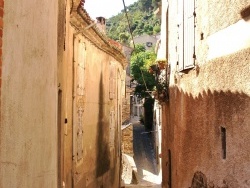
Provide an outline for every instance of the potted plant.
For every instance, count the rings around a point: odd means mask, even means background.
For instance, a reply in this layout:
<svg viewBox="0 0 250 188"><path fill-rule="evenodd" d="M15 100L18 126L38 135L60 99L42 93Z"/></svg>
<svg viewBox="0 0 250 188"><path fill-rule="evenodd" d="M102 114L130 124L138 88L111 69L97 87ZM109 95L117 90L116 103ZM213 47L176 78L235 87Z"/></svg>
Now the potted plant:
<svg viewBox="0 0 250 188"><path fill-rule="evenodd" d="M167 60L165 59L159 59L155 61L158 63L158 66L160 70L164 70L166 68Z"/></svg>
<svg viewBox="0 0 250 188"><path fill-rule="evenodd" d="M150 67L149 66L148 72L151 74L155 73L154 72L152 68Z"/></svg>
<svg viewBox="0 0 250 188"><path fill-rule="evenodd" d="M159 76L157 80L156 90L157 92L157 99L160 103L163 102L167 101L168 99L168 85L166 77L166 72L164 71L162 71Z"/></svg>

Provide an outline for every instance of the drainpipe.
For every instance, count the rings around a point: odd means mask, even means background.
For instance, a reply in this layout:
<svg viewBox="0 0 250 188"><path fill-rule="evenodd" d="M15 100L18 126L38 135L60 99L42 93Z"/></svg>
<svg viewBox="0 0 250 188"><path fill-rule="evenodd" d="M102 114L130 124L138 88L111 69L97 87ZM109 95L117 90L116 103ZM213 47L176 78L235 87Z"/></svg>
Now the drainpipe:
<svg viewBox="0 0 250 188"><path fill-rule="evenodd" d="M161 14L161 34L160 39L161 37L161 42L157 55L157 60L160 60L165 59L165 61L167 57L166 52L167 40L167 16L168 4L168 0L162 0L162 2L161 7L162 5L161 11L162 9Z"/></svg>

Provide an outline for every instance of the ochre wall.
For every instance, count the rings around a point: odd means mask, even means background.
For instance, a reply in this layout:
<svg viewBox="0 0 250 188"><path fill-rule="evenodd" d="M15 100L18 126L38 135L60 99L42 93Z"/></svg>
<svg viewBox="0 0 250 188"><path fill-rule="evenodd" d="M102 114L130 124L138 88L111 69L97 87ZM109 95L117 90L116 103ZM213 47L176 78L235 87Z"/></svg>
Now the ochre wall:
<svg viewBox="0 0 250 188"><path fill-rule="evenodd" d="M13 3L5 1L4 16L2 21L3 8L3 1L0 1L0 39L1 63L1 90L0 160L0 187L63 187L86 187L90 188L97 187L119 187L120 181L120 171L121 145L120 141L122 116L122 91L125 58L120 51L111 46L104 37L97 30L90 28L86 33L90 38L82 34L75 35L79 28L71 23L76 23L83 27L89 25L90 20L86 21L76 12L79 2L68 1L66 5L62 2L52 2L45 0L38 5L36 1L32 2L24 1ZM113 88L114 97L110 100L110 71L111 63L114 67ZM78 88L76 84L76 79L80 80L82 87L84 84L84 96L80 97L76 95ZM79 133L77 127L82 126L82 139L77 139ZM73 47L79 40L83 44L84 48ZM83 107L83 113L80 117L77 104ZM85 70L79 68L83 59ZM81 61L75 57L76 49ZM77 155L80 153L84 154L80 160ZM82 84L81 76L85 77ZM80 69L84 74L78 74ZM72 2L74 6L72 12ZM82 148L77 149L78 145Z"/></svg>
<svg viewBox="0 0 250 188"><path fill-rule="evenodd" d="M57 82L57 28L58 4L54 1L45 0L41 2L33 1L19 1L14 3L10 1L4 1L4 15L3 19L0 19L0 24L3 30L1 28L3 46L1 51L3 64L1 68L2 74L1 79L2 83L1 88L1 104L0 145L0 187L57 187ZM0 8L0 17L2 17L3 9ZM0 1L0 6L3 6L3 1Z"/></svg>
<svg viewBox="0 0 250 188"><path fill-rule="evenodd" d="M224 1L216 2L216 6L212 1L200 2L196 1L196 20L195 35L196 59L195 63L196 67L188 71L177 73L176 65L177 59L176 49L177 37L177 6L176 1L170 1L169 7L168 40L168 47L169 51L168 58L171 65L170 82L170 97L169 101L163 108L163 187L170 187L170 182L172 188L195 187L250 187L249 175L250 157L249 140L250 130L249 126L250 122L249 110L250 112L250 71L249 67L250 59L250 41L246 34L240 29L243 24L246 32L249 31L249 19L240 17L241 10L250 5L248 1ZM218 51L224 45L222 41L211 40L222 32L230 42L234 38L244 41L244 45L234 45L230 51L217 53L213 48L218 47ZM222 158L222 138L221 127L226 128L226 159ZM236 32L230 32L237 28L241 31L239 37ZM242 35L247 37L243 40Z"/></svg>
<svg viewBox="0 0 250 188"><path fill-rule="evenodd" d="M119 187L120 181L120 171L121 147L120 142L122 114L122 96L125 96L122 89L125 73L123 65L109 53L105 52L104 48L112 48L107 46L99 46L102 41L96 33L92 27L84 32L76 34L79 31L75 24L81 23L83 28L89 25L84 20L80 20L75 13L70 14L70 6L68 1L66 12L66 27L64 60L62 68L63 76L63 82L61 86L63 94L63 119L67 119L67 123L64 122L63 151L63 175L62 180L64 183L65 187L85 188L102 187ZM78 72L76 53L84 55L84 71L83 75L84 85L84 95L81 97L82 103L75 102L76 94L74 91L77 70ZM83 158L80 160L77 159L77 138L76 127L79 125L75 122L78 117L74 104L83 106L83 114L81 124L83 131L83 137L82 141L83 147ZM110 73L111 65L114 66L115 77L114 94L114 98L110 100ZM73 45L79 41L84 45L86 49L82 51ZM88 37L97 36L93 39L87 39L86 34ZM74 24L71 24L72 20Z"/></svg>
<svg viewBox="0 0 250 188"><path fill-rule="evenodd" d="M2 0L0 0L0 97L1 95L1 90L2 80L1 82L2 78L2 45L3 29L3 21L4 5L4 1ZM0 101L0 106L1 104L1 99ZM1 114L1 110L0 112Z"/></svg>

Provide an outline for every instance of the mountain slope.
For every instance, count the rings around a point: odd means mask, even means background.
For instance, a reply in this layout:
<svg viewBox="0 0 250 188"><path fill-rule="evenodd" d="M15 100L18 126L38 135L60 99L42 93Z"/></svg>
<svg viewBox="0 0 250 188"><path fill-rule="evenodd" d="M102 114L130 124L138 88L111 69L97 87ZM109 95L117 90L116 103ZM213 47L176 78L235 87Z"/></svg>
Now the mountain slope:
<svg viewBox="0 0 250 188"><path fill-rule="evenodd" d="M133 36L139 36L143 34L147 34L151 35L156 34L160 32L160 19L155 16L157 15L154 15L154 11L156 10L159 0L138 0L138 1L131 5L127 7L128 16ZM107 20L107 35L111 38L122 43L128 44L131 39L128 23L124 9L123 11Z"/></svg>

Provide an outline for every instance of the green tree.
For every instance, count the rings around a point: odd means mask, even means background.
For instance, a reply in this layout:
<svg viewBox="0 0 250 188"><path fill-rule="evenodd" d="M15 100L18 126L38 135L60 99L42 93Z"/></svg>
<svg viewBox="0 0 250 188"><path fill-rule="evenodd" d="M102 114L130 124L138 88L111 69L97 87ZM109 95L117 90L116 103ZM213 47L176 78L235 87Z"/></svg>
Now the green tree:
<svg viewBox="0 0 250 188"><path fill-rule="evenodd" d="M129 34L127 33L120 33L119 37L119 41L122 43L127 43L129 38Z"/></svg>
<svg viewBox="0 0 250 188"><path fill-rule="evenodd" d="M153 116L153 109L154 99L150 96L150 91L152 91L156 84L154 75L150 74L148 71L150 65L154 64L156 58L156 54L152 51L145 51L145 47L142 45L136 45L131 58L131 73L133 77L133 79L137 81L138 84L135 89L135 94L141 98L145 98L144 107L144 119L143 117L144 123L143 121L146 130L151 130L152 128Z"/></svg>
<svg viewBox="0 0 250 188"><path fill-rule="evenodd" d="M159 5L161 1L162 0L152 0L152 6L155 8L157 8Z"/></svg>
<svg viewBox="0 0 250 188"><path fill-rule="evenodd" d="M144 31L144 32L148 34L148 35L152 35L153 33L153 27L151 25L147 24L146 26L145 24Z"/></svg>
<svg viewBox="0 0 250 188"><path fill-rule="evenodd" d="M144 11L149 11L149 10L152 6L152 0L139 0L138 3L139 3L139 7Z"/></svg>
<svg viewBox="0 0 250 188"><path fill-rule="evenodd" d="M133 36L139 36L145 33L151 35L157 32L159 30L154 30L155 25L160 24L160 19L153 15L152 7L155 7L155 3L160 0L138 0L138 1L131 5L127 7L128 12L128 16ZM128 22L124 11L121 11L120 13L114 16L110 17L107 21L107 26L106 24L107 32L107 36L115 40L120 40L120 34L123 33L131 35L130 34L129 28L128 26ZM130 35L126 42L124 41L122 42L128 43L131 38L131 36ZM126 38L121 38L124 39Z"/></svg>
<svg viewBox="0 0 250 188"><path fill-rule="evenodd" d="M152 51L145 51L145 47L142 45L136 45L133 53L131 59L131 73L133 77L134 80L136 80L138 84L135 89L135 93L140 96L144 98L144 97L149 96L149 91L152 91L156 83L155 84L155 80L154 75L153 75L148 72L149 66L153 64L154 63L156 58L156 54Z"/></svg>
<svg viewBox="0 0 250 188"><path fill-rule="evenodd" d="M160 25L159 26L158 24L154 26L153 29L154 34L158 34L161 30Z"/></svg>

